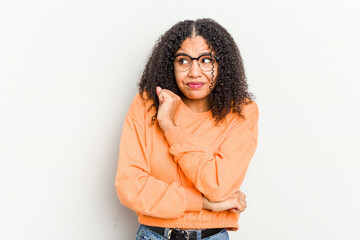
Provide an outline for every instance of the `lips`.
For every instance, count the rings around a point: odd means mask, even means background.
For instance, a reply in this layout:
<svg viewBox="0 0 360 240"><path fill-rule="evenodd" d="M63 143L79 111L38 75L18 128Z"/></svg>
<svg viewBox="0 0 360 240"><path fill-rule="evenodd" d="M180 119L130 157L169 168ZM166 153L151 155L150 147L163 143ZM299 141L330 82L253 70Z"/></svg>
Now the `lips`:
<svg viewBox="0 0 360 240"><path fill-rule="evenodd" d="M199 82L189 82L191 83L187 83L187 87L188 86L193 89L197 89L202 87L204 84L205 83Z"/></svg>

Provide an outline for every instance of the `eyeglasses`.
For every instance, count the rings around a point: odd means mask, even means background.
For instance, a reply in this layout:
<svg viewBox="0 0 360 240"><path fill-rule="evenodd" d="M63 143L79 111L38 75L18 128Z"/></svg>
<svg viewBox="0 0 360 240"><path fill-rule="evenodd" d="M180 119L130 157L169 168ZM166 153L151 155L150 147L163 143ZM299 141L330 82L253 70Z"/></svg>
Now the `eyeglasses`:
<svg viewBox="0 0 360 240"><path fill-rule="evenodd" d="M207 53L203 54L196 58L194 58L184 53L180 53L175 55L172 59L173 59L175 68L180 71L185 71L189 70L192 65L193 61L193 60L197 60L199 68L203 71L210 71L214 68L214 63L219 60L219 57L215 56L214 57L211 53Z"/></svg>

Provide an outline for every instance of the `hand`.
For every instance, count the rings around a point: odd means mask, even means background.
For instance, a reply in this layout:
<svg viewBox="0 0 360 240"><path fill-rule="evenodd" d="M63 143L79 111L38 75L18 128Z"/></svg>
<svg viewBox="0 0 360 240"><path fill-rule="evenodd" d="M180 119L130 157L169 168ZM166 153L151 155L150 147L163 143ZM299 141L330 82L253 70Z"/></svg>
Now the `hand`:
<svg viewBox="0 0 360 240"><path fill-rule="evenodd" d="M156 89L157 95L159 99L159 105L157 117L158 122L161 129L165 132L169 129L176 126L174 122L174 116L177 109L179 105L181 100L180 97L171 91L166 89L162 89L159 85Z"/></svg>
<svg viewBox="0 0 360 240"><path fill-rule="evenodd" d="M207 198L203 196L203 208L206 209L216 212L230 210L236 213L240 213L244 211L246 207L247 207L245 197L246 199L246 195L240 191L238 191L235 193L227 199L223 201L219 202L210 202Z"/></svg>

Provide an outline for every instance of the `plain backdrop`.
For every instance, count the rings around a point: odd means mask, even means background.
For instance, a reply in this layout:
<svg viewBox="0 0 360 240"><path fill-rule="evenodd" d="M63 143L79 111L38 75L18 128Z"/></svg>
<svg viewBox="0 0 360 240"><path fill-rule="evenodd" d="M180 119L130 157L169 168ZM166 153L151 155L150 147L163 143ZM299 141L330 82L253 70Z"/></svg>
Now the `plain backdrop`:
<svg viewBox="0 0 360 240"><path fill-rule="evenodd" d="M117 200L114 184L122 125L130 103L137 91L137 83L153 46L162 33L181 20L208 17L215 19L231 33L237 43L244 61L250 89L255 95L260 112L258 148L241 189L247 196L248 207L239 220L240 230L230 233L231 239L255 240L260 239L288 240L319 239L360 239L360 174L360 126L359 68L360 42L360 2L356 0L306 0L188 1L165 1L65 0L59 1L37 0L13 0L0 2L0 159L0 238L9 240L25 239L48 240L72 239L100 240L134 239L138 226L136 215Z"/></svg>

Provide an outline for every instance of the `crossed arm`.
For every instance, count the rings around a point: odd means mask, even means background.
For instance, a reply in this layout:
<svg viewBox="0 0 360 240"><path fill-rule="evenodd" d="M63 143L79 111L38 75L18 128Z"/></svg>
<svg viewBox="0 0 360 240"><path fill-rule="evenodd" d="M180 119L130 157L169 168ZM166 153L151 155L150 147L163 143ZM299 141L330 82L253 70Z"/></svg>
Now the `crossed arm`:
<svg viewBox="0 0 360 240"><path fill-rule="evenodd" d="M150 165L145 146L144 132L143 125L128 115L124 124L120 147L119 164L116 179L116 185L119 198L124 205L142 214L156 217L167 218L176 218L180 217L187 211L199 211L202 209L207 209L213 211L221 211L230 210L238 213L244 210L246 207L245 195L238 190L244 176L248 162L251 156L239 156L239 159L246 159L243 166L238 166L242 169L243 173L239 175L239 169L234 169L234 163L229 162L228 167L223 160L219 165L220 160L229 157L225 154L229 150L227 144L215 154L212 154L205 148L185 154L186 149L179 147L179 142L175 139L185 139L181 143L183 147L187 144L194 146L192 141L196 141L196 139L189 135L178 126L171 126L171 118L163 118L164 120L159 119L162 115L163 103L160 104L158 115L158 120L160 126L163 130L170 146L170 153L174 155L174 160L178 162L187 178L194 183L195 188L187 188L177 183L173 183L169 184L159 180L150 175L149 165ZM136 98L132 105L133 108L143 104ZM233 176L239 176L239 177L231 182L232 186L226 185ZM253 140L247 148L255 148L257 143ZM187 154L198 154L196 158L198 160L194 163L194 157ZM231 174L230 170L238 173L236 174ZM228 139L230 143L235 139ZM198 172L193 170L198 168ZM184 136L177 137L179 134ZM237 149L229 149L233 151Z"/></svg>

